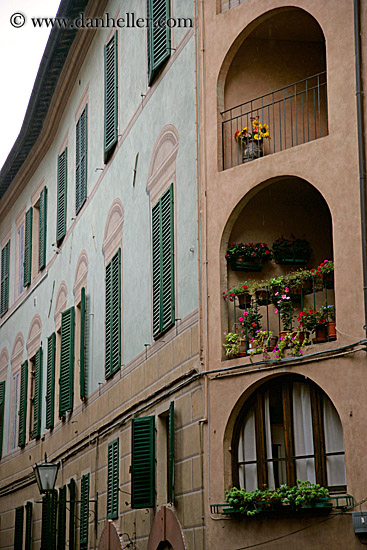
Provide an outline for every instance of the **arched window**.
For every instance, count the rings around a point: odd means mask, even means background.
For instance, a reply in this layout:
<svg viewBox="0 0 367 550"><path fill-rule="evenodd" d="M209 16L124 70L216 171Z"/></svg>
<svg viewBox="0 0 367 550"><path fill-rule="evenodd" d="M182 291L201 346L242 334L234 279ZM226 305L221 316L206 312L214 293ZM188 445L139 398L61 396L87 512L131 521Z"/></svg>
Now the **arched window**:
<svg viewBox="0 0 367 550"><path fill-rule="evenodd" d="M258 389L244 406L236 422L233 438L233 461L234 485L249 491L266 486L271 488L278 487L285 482L292 487L299 480L307 480L339 491L346 489L343 431L337 411L325 393L315 384L300 377L278 377L265 384Z"/></svg>

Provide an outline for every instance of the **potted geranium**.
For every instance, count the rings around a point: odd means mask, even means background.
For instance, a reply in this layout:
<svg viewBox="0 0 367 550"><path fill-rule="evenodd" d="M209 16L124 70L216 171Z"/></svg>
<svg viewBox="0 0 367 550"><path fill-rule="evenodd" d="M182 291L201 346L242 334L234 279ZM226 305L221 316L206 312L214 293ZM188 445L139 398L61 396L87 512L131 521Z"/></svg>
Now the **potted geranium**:
<svg viewBox="0 0 367 550"><path fill-rule="evenodd" d="M251 291L250 283L243 282L229 289L225 292L223 294L224 299L227 299L232 302L237 298L239 302L239 308L244 309L250 307L251 303L251 298L250 289Z"/></svg>
<svg viewBox="0 0 367 550"><path fill-rule="evenodd" d="M251 128L247 126L235 132L234 137L236 142L240 144L244 163L258 158L264 156L264 147L263 145L264 139L270 139L269 126L265 123L261 123L258 117L251 118Z"/></svg>
<svg viewBox="0 0 367 550"><path fill-rule="evenodd" d="M251 340L255 337L255 333L261 329L261 323L260 321L262 317L257 308L249 308L242 313L238 318L237 326L240 327L241 333L247 339L248 347L252 347L252 343Z"/></svg>
<svg viewBox="0 0 367 550"><path fill-rule="evenodd" d="M289 290L286 286L281 293L276 292L273 296L277 299L275 308L273 313L279 314L282 322L283 332L282 330L280 334L282 339L286 333L292 331L292 325L293 305L289 295Z"/></svg>
<svg viewBox="0 0 367 550"><path fill-rule="evenodd" d="M227 249L225 256L230 266L233 271L251 271L258 272L262 271L263 264L272 259L271 251L266 243L254 243L231 243Z"/></svg>
<svg viewBox="0 0 367 550"><path fill-rule="evenodd" d="M307 263L311 254L311 247L309 242L305 239L301 238L296 238L293 234L288 238L281 236L275 240L272 246L273 255L276 263L283 265L303 265Z"/></svg>
<svg viewBox="0 0 367 550"><path fill-rule="evenodd" d="M322 280L325 288L330 289L334 289L334 262L331 260L324 260L320 264L316 270L311 270L316 277Z"/></svg>

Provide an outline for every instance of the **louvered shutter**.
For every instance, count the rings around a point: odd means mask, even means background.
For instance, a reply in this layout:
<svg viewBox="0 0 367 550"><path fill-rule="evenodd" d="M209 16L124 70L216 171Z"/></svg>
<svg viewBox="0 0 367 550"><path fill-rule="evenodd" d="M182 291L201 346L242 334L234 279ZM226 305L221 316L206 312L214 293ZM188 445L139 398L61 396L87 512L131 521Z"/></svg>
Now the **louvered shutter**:
<svg viewBox="0 0 367 550"><path fill-rule="evenodd" d="M107 519L118 519L119 485L119 441L120 440L116 439L108 445L108 465L107 488Z"/></svg>
<svg viewBox="0 0 367 550"><path fill-rule="evenodd" d="M55 364L56 338L56 334L54 333L47 339L47 376L46 399L46 428L51 430L54 426L54 403L55 381Z"/></svg>
<svg viewBox="0 0 367 550"><path fill-rule="evenodd" d="M47 187L44 187L41 192L40 197L39 216L39 249L38 266L39 270L45 269L46 263L46 253L47 231Z"/></svg>
<svg viewBox="0 0 367 550"><path fill-rule="evenodd" d="M5 410L5 381L1 381L3 382L0 382L0 458L2 457L3 439L4 416Z"/></svg>
<svg viewBox="0 0 367 550"><path fill-rule="evenodd" d="M76 498L76 484L74 479L71 479L68 485L69 491L69 501L70 499L69 508L69 550L75 550L75 522L76 502L75 504Z"/></svg>
<svg viewBox="0 0 367 550"><path fill-rule="evenodd" d="M74 308L70 308L62 313L61 328L60 361L59 397L59 413L60 417L64 416L66 412L73 410L73 393L74 371L74 340L75 318Z"/></svg>
<svg viewBox="0 0 367 550"><path fill-rule="evenodd" d="M28 377L28 363L26 360L21 366L20 396L19 409L18 413L19 417L18 445L20 447L24 447L25 443L26 435L26 427L27 405Z"/></svg>
<svg viewBox="0 0 367 550"><path fill-rule="evenodd" d="M173 186L172 184L152 210L152 239L153 271L153 336L157 337L163 332L167 330L174 324L175 320L174 283L174 231L173 208Z"/></svg>
<svg viewBox="0 0 367 550"><path fill-rule="evenodd" d="M34 390L34 404L33 429L32 434L33 438L39 438L41 434L41 428L42 406L42 390L43 368L43 351L41 347L36 353L35 357Z"/></svg>
<svg viewBox="0 0 367 550"><path fill-rule="evenodd" d="M42 499L42 519L41 542L41 550L46 550L55 549L56 545L57 519L57 491L55 490L45 495Z"/></svg>
<svg viewBox="0 0 367 550"><path fill-rule="evenodd" d="M33 509L32 502L27 502L25 507L26 509L26 516L25 537L25 550L31 550L32 546L32 513Z"/></svg>
<svg viewBox="0 0 367 550"><path fill-rule="evenodd" d="M150 86L154 78L164 61L170 57L171 51L171 32L169 26L165 23L170 17L170 0L147 0L147 11L149 20L148 33L148 70L149 84ZM159 21L165 22L160 26Z"/></svg>
<svg viewBox="0 0 367 550"><path fill-rule="evenodd" d="M175 434L174 415L174 402L171 402L169 407L168 426L168 478L167 482L168 488L168 501L173 503L174 495L173 491L174 487L174 466L175 462L174 449L174 438Z"/></svg>
<svg viewBox="0 0 367 550"><path fill-rule="evenodd" d="M67 502L66 493L66 484L59 489L58 513L57 536L57 550L66 550L66 500Z"/></svg>
<svg viewBox="0 0 367 550"><path fill-rule="evenodd" d="M113 149L117 142L118 135L117 134L118 123L117 119L118 103L117 53L117 31L105 46L104 55L105 81L105 99L104 112L105 116L104 123L104 162L107 163Z"/></svg>
<svg viewBox="0 0 367 550"><path fill-rule="evenodd" d="M24 508L25 507L21 506L15 509L15 516L14 539L14 550L22 550L23 542L23 536L24 514Z"/></svg>
<svg viewBox="0 0 367 550"><path fill-rule="evenodd" d="M80 314L81 318L80 327L80 387L80 398L84 400L87 396L87 392L86 361L86 296L85 289L86 288L82 287L81 292L81 297Z"/></svg>
<svg viewBox="0 0 367 550"><path fill-rule="evenodd" d="M25 233L24 256L24 279L23 286L25 287L30 285L31 283L32 255L32 231L33 213L33 209L31 208L26 212L25 219Z"/></svg>
<svg viewBox="0 0 367 550"><path fill-rule="evenodd" d="M89 474L84 474L81 479L81 500L80 523L80 549L84 550L88 548L88 534L89 512L89 498L90 478Z"/></svg>
<svg viewBox="0 0 367 550"><path fill-rule="evenodd" d="M87 105L86 105L76 125L76 214L79 212L87 197Z"/></svg>
<svg viewBox="0 0 367 550"><path fill-rule="evenodd" d="M66 226L67 204L67 147L58 157L57 172L57 216L56 239L58 246L66 233Z"/></svg>
<svg viewBox="0 0 367 550"><path fill-rule="evenodd" d="M132 508L141 508L154 507L155 499L155 430L154 417L137 418L132 420L132 463L131 467L132 479Z"/></svg>
<svg viewBox="0 0 367 550"><path fill-rule="evenodd" d="M105 340L105 375L106 379L115 373L120 368L121 362L121 248L118 251L106 267L106 320L105 327L106 331Z"/></svg>
<svg viewBox="0 0 367 550"><path fill-rule="evenodd" d="M10 239L3 248L1 252L1 296L0 315L3 315L8 310L9 304L9 277L10 255Z"/></svg>

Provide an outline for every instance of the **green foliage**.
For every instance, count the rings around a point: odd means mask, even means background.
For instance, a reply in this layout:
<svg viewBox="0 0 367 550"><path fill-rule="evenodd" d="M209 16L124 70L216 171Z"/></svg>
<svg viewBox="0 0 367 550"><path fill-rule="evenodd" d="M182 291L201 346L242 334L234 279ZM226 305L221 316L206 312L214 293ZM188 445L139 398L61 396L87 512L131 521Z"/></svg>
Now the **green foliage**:
<svg viewBox="0 0 367 550"><path fill-rule="evenodd" d="M303 349L306 345L310 343L310 341L303 333L303 338L302 340L300 331L290 331L283 335L280 339L277 345L273 350L276 359L280 360L284 357L285 351L289 346L293 357L298 357L302 355Z"/></svg>
<svg viewBox="0 0 367 550"><path fill-rule="evenodd" d="M240 337L238 334L229 332L226 336L225 341L226 339L226 342L223 346L225 350L226 355L229 359L233 357L239 353L239 347Z"/></svg>
<svg viewBox="0 0 367 550"><path fill-rule="evenodd" d="M243 311L243 313L239 316L238 321L238 326L242 327L241 332L247 336L255 337L256 332L261 329L261 322L262 314L259 312L257 307L253 308L249 308Z"/></svg>
<svg viewBox="0 0 367 550"><path fill-rule="evenodd" d="M286 257L303 259L307 262L310 257L311 253L311 247L309 242L305 239L301 238L297 238L292 234L288 239L282 236L275 240L272 246L272 250L276 261L281 260Z"/></svg>
<svg viewBox="0 0 367 550"><path fill-rule="evenodd" d="M228 261L232 261L237 259L240 257L248 260L255 259L259 260L264 263L272 259L272 255L271 251L266 243L231 243L228 248L225 256Z"/></svg>
<svg viewBox="0 0 367 550"><path fill-rule="evenodd" d="M276 489L267 489L263 490L257 489L253 491L247 491L244 489L238 489L234 487L231 491L226 491L225 496L226 502L236 510L238 510L242 515L252 516L273 505L282 506L290 506L296 509L304 504L315 504L329 499L329 490L317 484L314 484L308 481L303 481L297 480L297 486L291 487L285 484Z"/></svg>

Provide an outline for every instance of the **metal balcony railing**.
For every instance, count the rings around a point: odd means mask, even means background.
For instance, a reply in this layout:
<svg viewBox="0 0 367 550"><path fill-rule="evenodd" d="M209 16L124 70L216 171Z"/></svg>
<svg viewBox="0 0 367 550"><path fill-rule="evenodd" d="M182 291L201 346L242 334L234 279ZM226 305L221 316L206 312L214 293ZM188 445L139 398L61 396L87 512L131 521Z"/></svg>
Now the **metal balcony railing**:
<svg viewBox="0 0 367 550"><path fill-rule="evenodd" d="M322 72L236 106L222 112L222 144L223 170L227 169L245 162L299 145L319 138L328 135L326 72ZM262 125L266 124L269 128L269 139L265 138L259 141L246 139L235 139L235 134L246 127L251 133L253 120L258 120Z"/></svg>

